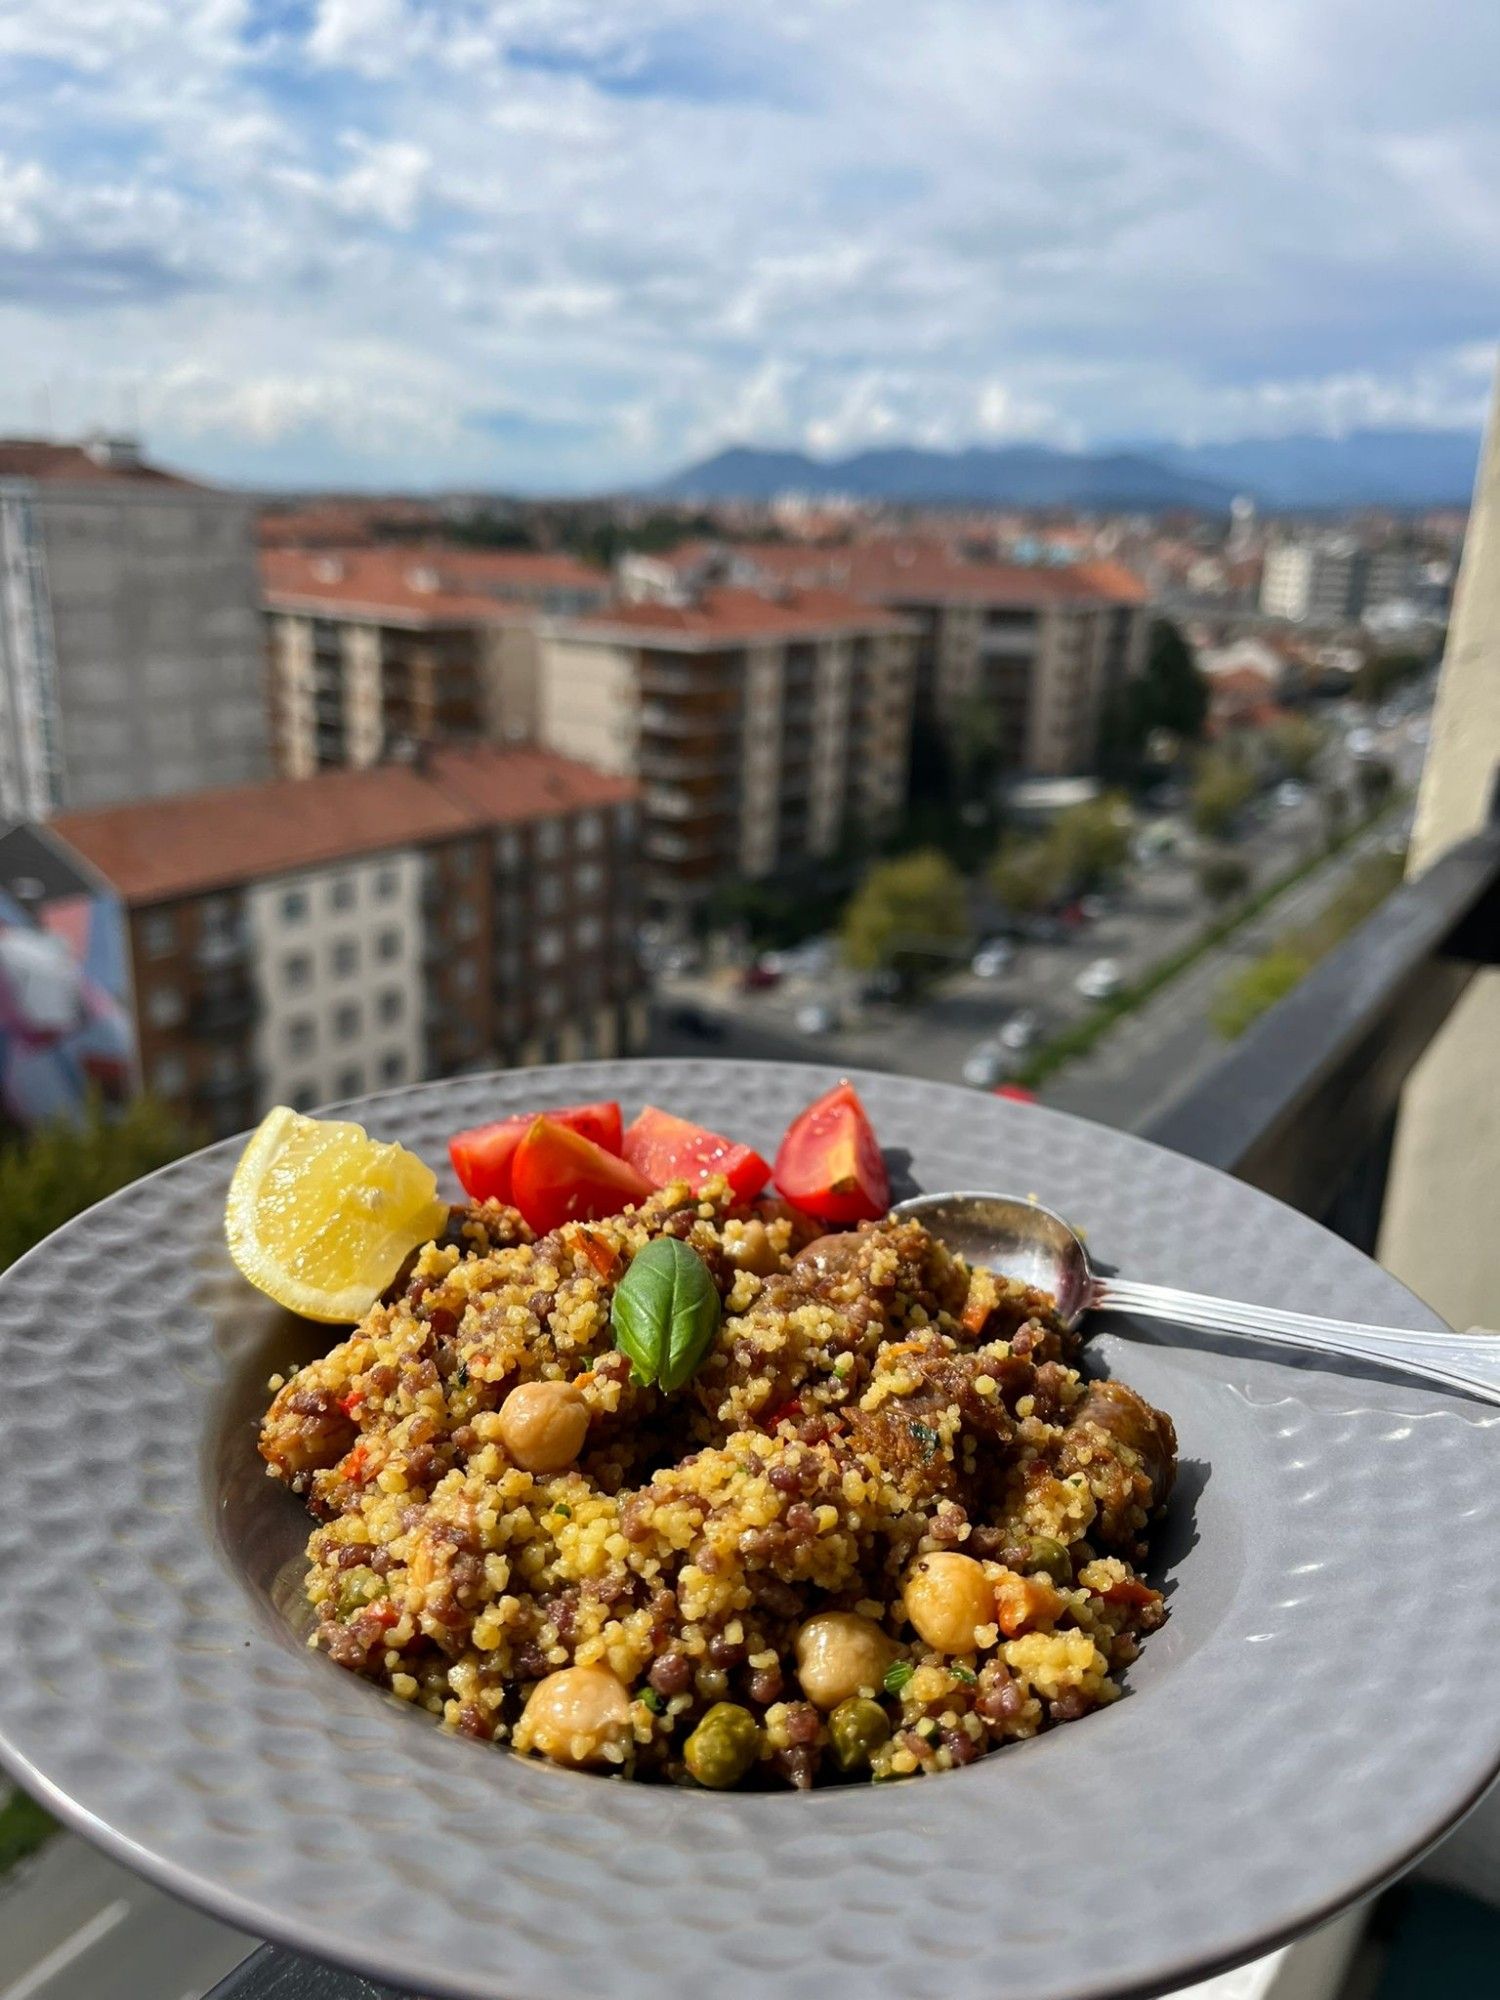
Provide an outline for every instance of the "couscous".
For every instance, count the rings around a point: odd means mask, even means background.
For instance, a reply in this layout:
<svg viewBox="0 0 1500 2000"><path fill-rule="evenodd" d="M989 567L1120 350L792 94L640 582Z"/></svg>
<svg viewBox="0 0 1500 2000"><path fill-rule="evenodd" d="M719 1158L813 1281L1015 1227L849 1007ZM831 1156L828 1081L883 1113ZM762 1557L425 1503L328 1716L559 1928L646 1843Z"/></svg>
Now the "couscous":
<svg viewBox="0 0 1500 2000"><path fill-rule="evenodd" d="M465 1735L577 1768L719 1788L881 1780L946 1770L1114 1701L1121 1672L1163 1617L1162 1596L1135 1569L1175 1475L1172 1421L1119 1382L1085 1382L1047 1296L967 1266L913 1220L885 1217L830 1231L780 1201L746 1202L721 1178L695 1191L677 1181L623 1214L532 1232L516 1210L493 1199L462 1207L346 1340L275 1388L260 1440L271 1471L303 1497L314 1518L306 1585L317 1649ZM643 1337L617 1296L651 1244L629 1297L651 1277L668 1288L656 1371L632 1360ZM678 1334L694 1350L685 1380L676 1364Z"/></svg>

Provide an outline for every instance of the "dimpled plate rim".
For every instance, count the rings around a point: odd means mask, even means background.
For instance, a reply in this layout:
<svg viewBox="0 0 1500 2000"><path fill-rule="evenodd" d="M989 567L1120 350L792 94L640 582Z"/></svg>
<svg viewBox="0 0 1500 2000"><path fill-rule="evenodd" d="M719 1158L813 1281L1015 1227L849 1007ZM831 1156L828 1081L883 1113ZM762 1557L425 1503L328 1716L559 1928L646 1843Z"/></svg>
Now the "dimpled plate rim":
<svg viewBox="0 0 1500 2000"><path fill-rule="evenodd" d="M259 1572L306 1534L305 1516L256 1471L247 1419L244 1341L268 1311L228 1267L221 1239L222 1198L241 1142L231 1140L166 1169L68 1225L0 1278L0 1759L73 1824L167 1887L242 1927L406 1986L481 2000L696 2000L710 1964L719 1999L1075 2000L1164 1989L1263 1952L1398 1873L1482 1793L1500 1760L1492 1686L1500 1629L1492 1556L1500 1514L1496 1418L1483 1408L1376 1371L1310 1366L1143 1327L1095 1336L1092 1358L1168 1408L1180 1428L1185 1477L1161 1538L1173 1615L1131 1671L1127 1700L961 1772L887 1788L737 1797L603 1783L458 1741L305 1649ZM856 1076L892 1160L920 1187L987 1185L1035 1193L1086 1227L1097 1255L1145 1278L1413 1326L1439 1322L1390 1277L1312 1222L1200 1165L1045 1109L898 1077ZM439 1162L448 1131L513 1109L602 1096L659 1103L771 1150L789 1117L837 1075L819 1066L635 1061L447 1080L342 1107ZM1478 1579L1435 1661L1428 1588L1433 1520L1443 1522L1447 1572ZM240 1505L263 1508L248 1539L225 1531Z"/></svg>

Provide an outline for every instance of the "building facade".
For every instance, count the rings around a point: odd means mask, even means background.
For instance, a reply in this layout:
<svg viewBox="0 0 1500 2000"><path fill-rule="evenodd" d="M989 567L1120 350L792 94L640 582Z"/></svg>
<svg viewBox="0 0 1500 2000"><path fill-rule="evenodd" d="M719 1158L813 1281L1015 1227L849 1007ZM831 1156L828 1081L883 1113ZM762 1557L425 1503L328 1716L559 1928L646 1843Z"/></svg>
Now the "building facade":
<svg viewBox="0 0 1500 2000"><path fill-rule="evenodd" d="M906 793L915 637L904 620L832 590L762 592L719 585L671 602L642 599L580 620L551 622L540 643L537 708L539 738L551 748L640 781L647 897L657 915L686 918L727 882L793 875L828 860L850 839L876 836L899 815Z"/></svg>
<svg viewBox="0 0 1500 2000"><path fill-rule="evenodd" d="M697 545L668 557L639 560L622 578L624 590L646 594L671 572L685 588L720 574L744 589L830 588L900 616L915 635L913 699L915 729L959 753L978 728L994 745L997 770L1034 775L1069 774L1094 768L1101 713L1114 690L1143 667L1148 625L1146 589L1117 563L1017 564L970 558L940 538L883 536L836 545L777 544Z"/></svg>
<svg viewBox="0 0 1500 2000"><path fill-rule="evenodd" d="M639 817L635 785L543 752L449 747L413 765L333 773L59 817L51 833L115 893L125 912L137 1079L196 1125L217 1134L241 1130L277 1101L305 1108L375 1089L469 1069L633 1052L645 1041L645 994L636 948Z"/></svg>
<svg viewBox="0 0 1500 2000"><path fill-rule="evenodd" d="M1365 602L1367 558L1352 536L1313 537L1274 544L1265 553L1259 608L1268 616L1323 626L1339 625L1358 617Z"/></svg>
<svg viewBox="0 0 1500 2000"><path fill-rule="evenodd" d="M97 440L86 446L0 440L0 815L39 821L56 812L253 780L269 768L252 510L249 500L177 478L145 463L129 440Z"/></svg>
<svg viewBox="0 0 1500 2000"><path fill-rule="evenodd" d="M366 547L263 550L260 567L266 612L271 730L277 770L290 778L347 765L367 769L392 754L425 743L479 741L522 743L534 737L537 622L546 615L590 610L606 601L609 577L565 555L401 546Z"/></svg>

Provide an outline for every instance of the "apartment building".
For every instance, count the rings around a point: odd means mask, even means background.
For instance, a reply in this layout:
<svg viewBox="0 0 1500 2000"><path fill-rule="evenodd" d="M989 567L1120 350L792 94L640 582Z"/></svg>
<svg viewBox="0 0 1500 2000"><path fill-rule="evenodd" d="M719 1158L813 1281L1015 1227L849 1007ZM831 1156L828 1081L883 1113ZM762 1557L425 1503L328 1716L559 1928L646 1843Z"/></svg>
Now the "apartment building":
<svg viewBox="0 0 1500 2000"><path fill-rule="evenodd" d="M1365 600L1367 558L1357 542L1350 536L1325 536L1278 542L1265 551L1259 606L1267 616L1323 626L1339 625L1359 616Z"/></svg>
<svg viewBox="0 0 1500 2000"><path fill-rule="evenodd" d="M1094 765L1100 716L1109 694L1143 666L1147 633L1146 590L1128 570L1111 561L1029 565L974 559L938 537L876 536L839 545L773 544L695 545L664 559L686 588L701 576L721 574L748 589L828 587L899 615L915 630L914 726L953 746L973 727L977 713L998 719L999 768L1038 776L1087 771ZM627 568L621 582L626 591L652 588L652 576Z"/></svg>
<svg viewBox="0 0 1500 2000"><path fill-rule="evenodd" d="M96 438L85 444L0 439L0 815L39 821L57 812L252 780L269 768L252 508L246 499L177 477L145 462L133 440Z"/></svg>
<svg viewBox="0 0 1500 2000"><path fill-rule="evenodd" d="M123 911L138 1078L192 1121L218 1134L241 1130L276 1101L307 1107L382 1087L468 1069L629 1052L644 1043L644 991L636 952L638 819L636 785L541 751L438 747L418 764L342 770L59 817L50 831L116 895Z"/></svg>
<svg viewBox="0 0 1500 2000"><path fill-rule="evenodd" d="M850 835L877 833L900 812L906 793L915 637L904 619L829 589L770 591L714 586L657 600L641 597L582 619L550 621L541 641L537 693L539 738L553 749L642 782L642 851L649 901L657 913L684 918L727 881L793 873L832 856Z"/></svg>
<svg viewBox="0 0 1500 2000"><path fill-rule="evenodd" d="M271 729L277 770L292 778L339 766L370 767L397 750L425 742L531 740L535 733L534 690L538 619L547 614L587 612L606 601L609 576L564 554L405 545L265 549L260 562L267 621Z"/></svg>

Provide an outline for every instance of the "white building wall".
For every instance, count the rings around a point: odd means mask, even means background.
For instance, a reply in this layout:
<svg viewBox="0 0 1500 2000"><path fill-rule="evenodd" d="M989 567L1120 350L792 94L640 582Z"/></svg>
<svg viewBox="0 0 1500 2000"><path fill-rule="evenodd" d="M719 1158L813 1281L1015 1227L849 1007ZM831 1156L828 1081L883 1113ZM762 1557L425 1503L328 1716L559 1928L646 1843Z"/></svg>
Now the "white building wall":
<svg viewBox="0 0 1500 2000"><path fill-rule="evenodd" d="M777 858L778 800L781 781L781 756L784 648L777 644L748 647L745 657L744 696L740 778L740 865L748 877L762 876L775 868Z"/></svg>
<svg viewBox="0 0 1500 2000"><path fill-rule="evenodd" d="M536 682L538 738L544 746L614 775L635 775L638 743L638 694L634 647L543 634L538 653Z"/></svg>
<svg viewBox="0 0 1500 2000"><path fill-rule="evenodd" d="M383 705L382 638L378 626L350 624L343 629L343 703L347 763L356 768L367 768L380 761L383 745Z"/></svg>
<svg viewBox="0 0 1500 2000"><path fill-rule="evenodd" d="M0 818L47 818L59 802L55 661L45 569L34 510L23 488L0 489Z"/></svg>
<svg viewBox="0 0 1500 2000"><path fill-rule="evenodd" d="M265 1103L288 1102L301 1108L422 1077L423 1071L421 860L412 850L399 851L255 884L246 891L246 916L252 951L252 976L259 1004L253 1054Z"/></svg>

